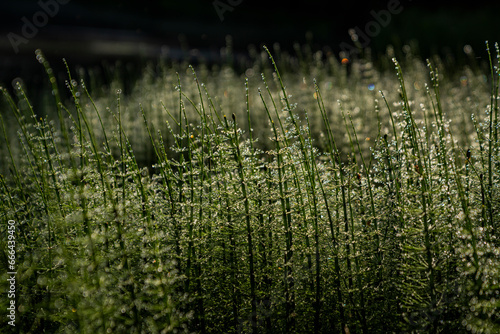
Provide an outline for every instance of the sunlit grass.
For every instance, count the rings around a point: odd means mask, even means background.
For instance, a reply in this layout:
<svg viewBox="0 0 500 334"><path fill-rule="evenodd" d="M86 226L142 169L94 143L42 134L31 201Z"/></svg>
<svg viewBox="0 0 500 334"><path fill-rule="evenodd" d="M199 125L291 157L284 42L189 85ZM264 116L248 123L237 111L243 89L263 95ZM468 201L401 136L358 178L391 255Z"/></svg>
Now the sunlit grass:
<svg viewBox="0 0 500 334"><path fill-rule="evenodd" d="M229 65L217 69L164 66L160 77L152 77L149 70L131 92L124 94L118 80L106 97L98 91L93 99L85 82L77 80L68 70L67 88L72 101L62 99L48 63L38 54L49 75L55 101L52 114L40 117L20 84L12 96L2 88L6 108L2 112L1 222L17 221L18 325L25 333L159 333L182 332L215 333L282 333L499 332L499 223L498 60L488 48L490 72L483 73L478 67L460 69L459 75L442 78L439 59L424 62L408 54L402 65L394 58L385 63L391 70L376 70L369 58L346 62L312 53L308 62L298 63L282 53L276 60L266 47L241 77Z"/></svg>

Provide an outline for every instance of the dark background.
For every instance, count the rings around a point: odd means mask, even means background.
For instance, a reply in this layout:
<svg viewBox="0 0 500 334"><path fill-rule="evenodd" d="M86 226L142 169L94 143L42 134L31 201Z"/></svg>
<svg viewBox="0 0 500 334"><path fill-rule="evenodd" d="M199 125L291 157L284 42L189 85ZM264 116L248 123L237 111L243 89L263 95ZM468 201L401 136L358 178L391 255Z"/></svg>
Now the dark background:
<svg viewBox="0 0 500 334"><path fill-rule="evenodd" d="M229 11L225 11L222 22L214 7L214 1L188 0L133 1L73 0L59 6L58 13L49 19L47 24L39 28L37 34L15 52L7 37L10 32L22 36L23 16L32 23L34 14L42 10L38 1L20 0L10 1L0 0L0 82L9 86L14 78L19 77L28 82L37 80L37 76L42 72L33 52L40 47L56 69L62 68L61 58L66 58L71 65L89 66L102 65L104 61L111 63L119 59L138 64L149 59L164 58L196 62L201 58L211 63L221 61L221 50L227 43L226 36L231 35L234 53L246 56L249 44L258 47L279 42L283 50L293 50L294 43L309 44L313 50L327 49L338 55L341 43L353 44L347 30L358 27L363 31L367 23L375 20L370 13L386 9L390 0L365 2L346 1L338 2L313 0L296 2L282 1L220 0L220 2L238 4ZM456 2L447 4L434 1L401 0L402 13L391 16L391 22L367 43L375 55L384 53L388 44L393 44L398 51L406 43L415 40L418 44L418 51L423 58L436 53L463 56L463 45L471 45L478 58L485 56L484 40L500 41L500 6L497 2L474 1L463 4ZM41 0L45 3L57 0Z"/></svg>

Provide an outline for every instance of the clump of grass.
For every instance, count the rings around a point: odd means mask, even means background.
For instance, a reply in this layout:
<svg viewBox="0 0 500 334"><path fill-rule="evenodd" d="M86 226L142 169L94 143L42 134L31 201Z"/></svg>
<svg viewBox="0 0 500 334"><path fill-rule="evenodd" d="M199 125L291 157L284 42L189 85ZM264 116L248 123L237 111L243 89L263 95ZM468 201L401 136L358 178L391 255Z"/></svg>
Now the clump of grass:
<svg viewBox="0 0 500 334"><path fill-rule="evenodd" d="M18 85L14 98L3 88L2 93L17 123L18 137L14 139L2 116L2 147L5 175L0 177L1 218L16 220L18 244L18 323L22 332L85 333L125 332L138 333L198 332L203 333L250 333L495 332L499 331L498 240L498 60L490 56L490 92L485 91L482 75L469 70L457 87L442 78L434 62L429 61L427 70L415 57L407 59L408 71L393 58L394 71L365 75L369 58L354 63L350 71L331 57L323 63L319 54L312 63L301 63L300 77L288 70L282 71L267 47L262 57L268 62L255 61L247 75L260 71L262 76L239 77L229 66L216 71L188 68L187 79L178 72L157 80L147 79L127 97L119 90L109 98L92 99L85 82L75 80L69 70L67 86L73 103L62 102L48 64L39 53L55 93L56 120L36 114L23 87ZM467 122L462 115L471 105L480 110ZM366 80L374 80L380 95L366 87ZM319 77L315 80L306 76L310 69ZM294 66L281 55L285 68Z"/></svg>

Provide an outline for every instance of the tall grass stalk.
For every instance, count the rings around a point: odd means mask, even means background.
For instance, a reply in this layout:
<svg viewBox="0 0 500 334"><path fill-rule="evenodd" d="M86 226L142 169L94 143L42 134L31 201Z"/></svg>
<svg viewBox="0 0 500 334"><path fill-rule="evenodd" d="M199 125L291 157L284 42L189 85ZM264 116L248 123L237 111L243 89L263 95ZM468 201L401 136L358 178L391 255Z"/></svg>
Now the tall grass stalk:
<svg viewBox="0 0 500 334"><path fill-rule="evenodd" d="M486 84L478 66L465 70L458 83L437 58L427 64L409 55L403 65L393 59L394 70L374 70L369 54L343 65L334 56L312 52L309 47L295 46L300 55L295 59L275 45L275 53L254 50L243 79L229 63L210 70L209 65L161 67L162 75L154 78L147 73L139 85L123 93L123 82L115 81L107 96L74 79L67 63L67 97L59 91L55 75L41 52L37 52L54 95L46 110L31 102L29 92L19 83L12 95L2 87L1 130L0 218L16 220L18 267L18 325L21 332L79 333L280 333L473 332L498 333L498 169L498 59L489 51L491 86ZM387 111L380 111L373 86L378 86ZM7 233L6 224L0 224L1 233ZM391 54L383 62L391 65Z"/></svg>

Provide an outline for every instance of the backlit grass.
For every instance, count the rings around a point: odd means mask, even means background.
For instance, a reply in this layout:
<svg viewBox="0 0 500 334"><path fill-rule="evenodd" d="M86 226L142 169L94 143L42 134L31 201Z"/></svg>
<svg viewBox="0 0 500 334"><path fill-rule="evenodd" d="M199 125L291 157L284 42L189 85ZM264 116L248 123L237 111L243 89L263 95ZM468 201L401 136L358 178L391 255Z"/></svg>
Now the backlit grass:
<svg viewBox="0 0 500 334"><path fill-rule="evenodd" d="M117 80L106 96L98 92L93 100L86 82L69 73L66 85L72 101L66 102L45 58L38 54L51 82L54 102L39 115L21 84L12 95L3 87L0 195L1 235L6 235L8 219L17 221L17 326L20 333L325 333L496 333L500 331L499 165L498 116L498 45L495 52L488 50L490 71L482 71L479 65L458 70L458 75L441 78L439 58L425 62L408 53L403 66L394 58L385 60L386 70L376 70L368 58L341 65L334 57L315 54L300 62L264 48L241 77L228 65L218 69L164 66L157 78L146 69L143 79L126 96ZM2 262L7 266L6 241L4 237ZM2 272L2 289L6 289L6 272ZM2 306L5 310L8 300L2 294Z"/></svg>

